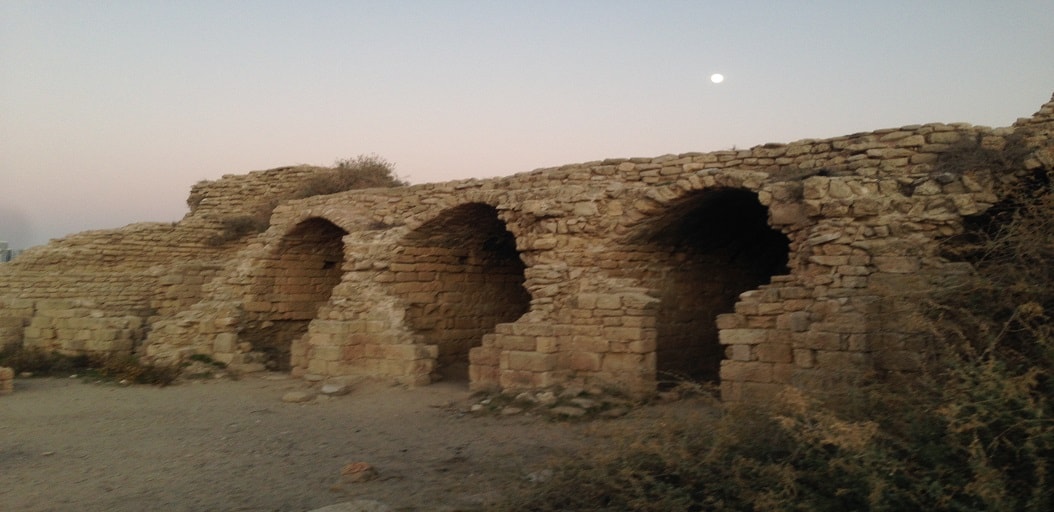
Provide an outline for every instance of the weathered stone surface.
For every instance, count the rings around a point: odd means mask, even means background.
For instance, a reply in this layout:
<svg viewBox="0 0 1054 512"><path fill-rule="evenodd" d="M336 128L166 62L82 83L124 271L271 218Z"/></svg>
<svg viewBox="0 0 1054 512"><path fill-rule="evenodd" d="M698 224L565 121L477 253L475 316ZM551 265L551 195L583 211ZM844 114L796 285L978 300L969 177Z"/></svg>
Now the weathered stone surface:
<svg viewBox="0 0 1054 512"><path fill-rule="evenodd" d="M135 352L160 363L205 355L237 372L277 370L318 383L330 378L380 378L415 387L440 380L467 380L473 390L613 387L634 395L651 394L670 374L720 382L727 400L763 397L786 385L825 381L825 376L882 368L910 371L918 355L896 343L905 334L901 319L884 317L883 300L921 286L921 275L953 271L939 258L939 241L963 230L964 216L979 214L1000 200L1021 172L1054 171L1054 101L1006 129L933 123L746 149L588 162L495 178L355 191L279 202L326 169L299 166L230 176L194 185L188 200L191 210L179 223L147 223L74 235L26 251L14 261L0 265L0 347L22 344L71 354ZM961 141L976 141L993 151L1019 140L1023 169L947 169L946 152L969 150ZM228 221L254 214L278 201L265 232L219 242ZM894 339L872 344L870 338L890 334Z"/></svg>
<svg viewBox="0 0 1054 512"><path fill-rule="evenodd" d="M14 388L14 372L12 368L0 367L0 395L4 395L12 393Z"/></svg>
<svg viewBox="0 0 1054 512"><path fill-rule="evenodd" d="M330 382L322 385L319 389L319 393L329 396L342 396L348 394L351 390L351 386L344 382Z"/></svg>
<svg viewBox="0 0 1054 512"><path fill-rule="evenodd" d="M390 512L394 509L380 501L364 499L355 500L331 505L309 511L312 512Z"/></svg>
<svg viewBox="0 0 1054 512"><path fill-rule="evenodd" d="M282 397L282 401L289 403L303 403L313 401L316 397L316 393L305 391L291 391L286 393Z"/></svg>

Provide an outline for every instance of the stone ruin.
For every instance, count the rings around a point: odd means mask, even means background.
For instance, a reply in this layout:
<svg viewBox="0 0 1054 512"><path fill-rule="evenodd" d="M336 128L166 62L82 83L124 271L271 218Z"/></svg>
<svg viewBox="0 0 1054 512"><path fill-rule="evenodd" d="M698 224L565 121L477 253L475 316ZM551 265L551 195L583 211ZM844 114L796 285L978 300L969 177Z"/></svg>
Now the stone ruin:
<svg viewBox="0 0 1054 512"><path fill-rule="evenodd" d="M923 350L911 336L912 324L893 314L897 296L922 289L925 275L960 272L963 266L940 257L940 243L964 230L964 222L1004 200L1014 182L1054 170L1054 99L1033 115L1004 128L934 123L737 150L596 161L495 178L354 191L280 202L281 198L325 169L303 166L227 176L192 187L189 212L180 222L134 224L119 229L79 233L29 250L0 268L0 346L21 344L69 353L136 353L151 360L177 362L199 353L243 371L274 369L300 376L360 376L422 386L439 379L465 381L472 390L513 390L575 385L604 386L643 396L672 378L719 382L725 400L760 400L788 385L816 389L843 385L868 372L909 372L918 367ZM230 221L277 203L266 230L234 240L218 238ZM1007 155L1008 165L996 166L978 156Z"/></svg>

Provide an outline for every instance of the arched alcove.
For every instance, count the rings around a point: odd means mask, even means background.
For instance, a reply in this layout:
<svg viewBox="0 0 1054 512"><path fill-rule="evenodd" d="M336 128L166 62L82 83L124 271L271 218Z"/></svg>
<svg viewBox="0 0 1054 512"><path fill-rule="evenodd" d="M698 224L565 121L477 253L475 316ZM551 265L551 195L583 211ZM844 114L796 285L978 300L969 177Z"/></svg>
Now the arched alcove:
<svg viewBox="0 0 1054 512"><path fill-rule="evenodd" d="M290 370L290 348L292 341L306 333L310 322L316 315L319 308L328 301L334 287L340 282L343 273L344 247L342 239L347 232L329 221L321 218L311 218L297 224L284 236L271 257L260 264L251 288L252 300L245 304L248 320L239 335L239 341L251 343L253 352L262 354L267 368L284 371Z"/></svg>
<svg viewBox="0 0 1054 512"><path fill-rule="evenodd" d="M760 204L754 192L740 189L714 189L695 192L675 201L662 213L647 223L637 237L643 280L661 297L656 322L657 337L656 362L659 382L684 378L706 381L717 381L724 351L718 340L716 315L732 311L739 294L769 282L773 275L786 273L789 247L787 237L767 224L767 208Z"/></svg>
<svg viewBox="0 0 1054 512"><path fill-rule="evenodd" d="M471 348L480 345L483 336L493 331L497 324L514 321L528 311L531 297L524 286L524 264L519 256L514 235L507 230L495 207L479 203L470 203L448 209L408 234L393 257L391 269L394 274L393 294L402 298L407 305L406 323L422 343L438 345L437 378L462 381L468 379L468 353Z"/></svg>

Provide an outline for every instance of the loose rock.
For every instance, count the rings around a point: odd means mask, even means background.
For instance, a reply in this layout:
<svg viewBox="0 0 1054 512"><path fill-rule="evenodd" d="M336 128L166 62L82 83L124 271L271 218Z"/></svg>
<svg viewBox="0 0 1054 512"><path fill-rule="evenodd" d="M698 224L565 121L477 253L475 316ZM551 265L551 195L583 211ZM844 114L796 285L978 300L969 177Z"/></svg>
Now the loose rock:
<svg viewBox="0 0 1054 512"><path fill-rule="evenodd" d="M315 393L304 391L291 391L286 393L282 397L282 401L289 403L302 403L309 402L315 399Z"/></svg>
<svg viewBox="0 0 1054 512"><path fill-rule="evenodd" d="M320 393L324 395L335 396L342 396L348 394L350 391L350 387L346 383L338 382L332 382L323 385L320 389Z"/></svg>
<svg viewBox="0 0 1054 512"><path fill-rule="evenodd" d="M371 464L364 462L354 462L344 466L341 471L341 476L343 481L351 483L356 483L365 482L373 479L378 476L378 472Z"/></svg>

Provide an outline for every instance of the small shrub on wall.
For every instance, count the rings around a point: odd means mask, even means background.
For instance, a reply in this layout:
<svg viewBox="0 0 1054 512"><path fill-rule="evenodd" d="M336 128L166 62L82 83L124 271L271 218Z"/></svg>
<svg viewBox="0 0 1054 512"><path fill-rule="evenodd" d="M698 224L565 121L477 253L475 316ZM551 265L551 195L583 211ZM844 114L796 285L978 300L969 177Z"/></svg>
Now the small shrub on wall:
<svg viewBox="0 0 1054 512"><path fill-rule="evenodd" d="M337 160L332 169L320 172L306 181L298 188L285 196L276 198L251 213L226 217L220 220L220 231L209 239L208 243L213 246L219 246L242 239L247 236L261 233L267 230L273 210L281 201L306 198L315 196L332 194L352 190L369 188L406 186L408 183L394 175L394 164L376 155L360 155L356 157ZM191 208L194 209L201 200L200 196L192 196Z"/></svg>
<svg viewBox="0 0 1054 512"><path fill-rule="evenodd" d="M321 173L310 179L288 199L296 199L337 193L350 190L370 188L406 186L406 182L398 178L394 173L394 165L382 158L375 155L360 155L354 158L342 159L337 160L331 172Z"/></svg>

